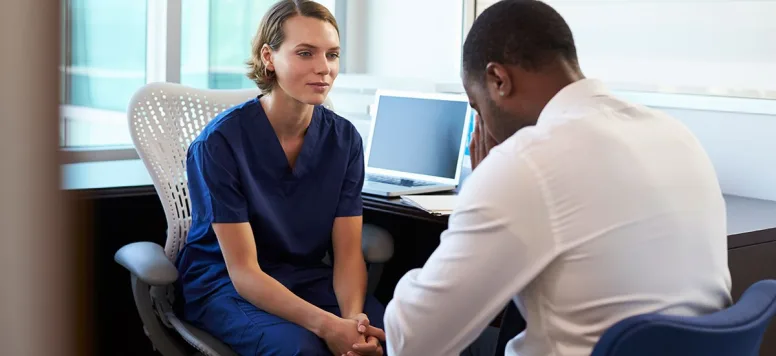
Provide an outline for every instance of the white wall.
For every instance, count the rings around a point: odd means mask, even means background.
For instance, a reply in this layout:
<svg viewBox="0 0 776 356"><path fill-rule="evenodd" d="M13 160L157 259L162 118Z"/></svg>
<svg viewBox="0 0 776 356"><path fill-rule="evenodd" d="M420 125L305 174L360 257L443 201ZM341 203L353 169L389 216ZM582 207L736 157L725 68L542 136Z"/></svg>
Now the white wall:
<svg viewBox="0 0 776 356"><path fill-rule="evenodd" d="M687 125L699 139L713 161L723 192L729 194L776 201L776 115L750 114L695 110L658 108L672 115Z"/></svg>
<svg viewBox="0 0 776 356"><path fill-rule="evenodd" d="M776 99L776 21L772 20L776 12L776 0L545 0L563 16L573 31L582 67L588 75L600 78L619 89L691 93ZM477 0L479 13L496 1L492 0Z"/></svg>
<svg viewBox="0 0 776 356"><path fill-rule="evenodd" d="M464 0L346 0L345 53L345 72L340 74L330 95L339 114L353 121L366 140L369 126L368 106L374 103L374 94L377 89L424 91L436 91L437 82L459 81L464 13Z"/></svg>
<svg viewBox="0 0 776 356"><path fill-rule="evenodd" d="M361 49L366 51L366 74L378 76L388 76L447 81L459 78L463 24L463 0L372 0L367 2L367 48ZM357 50L349 47L348 51Z"/></svg>
<svg viewBox="0 0 776 356"><path fill-rule="evenodd" d="M602 79L617 89L708 95L704 97L673 96L647 100L649 95L635 95L629 99L666 111L687 125L698 137L711 157L725 193L776 201L776 113L773 109L776 98L776 22L772 20L776 12L775 0L546 0L565 18L574 33L582 68L587 76ZM762 100L736 103L719 96L773 99L768 102ZM476 0L478 13L497 1L493 0ZM673 103L670 107L660 105L660 101Z"/></svg>
<svg viewBox="0 0 776 356"><path fill-rule="evenodd" d="M737 96L776 98L776 22L772 20L776 14L776 1L769 0L753 1L697 0L659 1L655 0L589 1L549 0L551 4L561 13L574 31L582 66L588 74L637 89L674 91Z"/></svg>

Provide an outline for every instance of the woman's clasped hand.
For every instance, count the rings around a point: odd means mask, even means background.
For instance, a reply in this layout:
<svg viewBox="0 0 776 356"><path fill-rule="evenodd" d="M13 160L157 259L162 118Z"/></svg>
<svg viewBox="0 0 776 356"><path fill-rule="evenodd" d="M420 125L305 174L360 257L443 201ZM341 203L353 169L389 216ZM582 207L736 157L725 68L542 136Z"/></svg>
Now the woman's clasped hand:
<svg viewBox="0 0 776 356"><path fill-rule="evenodd" d="M346 356L381 356L385 353L381 342L385 342L385 334L383 330L370 325L368 317L365 314L361 313L353 317L349 318L333 318L331 322L326 326L322 336L327 345L334 355Z"/></svg>

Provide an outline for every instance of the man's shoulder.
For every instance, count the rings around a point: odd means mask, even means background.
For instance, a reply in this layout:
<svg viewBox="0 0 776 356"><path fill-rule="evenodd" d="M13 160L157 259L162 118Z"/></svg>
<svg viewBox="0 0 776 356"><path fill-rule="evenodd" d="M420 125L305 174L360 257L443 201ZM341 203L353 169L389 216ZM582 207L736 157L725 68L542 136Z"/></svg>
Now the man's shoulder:
<svg viewBox="0 0 776 356"><path fill-rule="evenodd" d="M508 204L509 196L522 194L521 190L533 189L534 184L525 184L527 180L532 180L536 176L525 150L521 150L508 140L491 150L487 157L477 166L464 182L460 191L460 201L470 201L474 200L481 202L486 201L490 204L501 203Z"/></svg>

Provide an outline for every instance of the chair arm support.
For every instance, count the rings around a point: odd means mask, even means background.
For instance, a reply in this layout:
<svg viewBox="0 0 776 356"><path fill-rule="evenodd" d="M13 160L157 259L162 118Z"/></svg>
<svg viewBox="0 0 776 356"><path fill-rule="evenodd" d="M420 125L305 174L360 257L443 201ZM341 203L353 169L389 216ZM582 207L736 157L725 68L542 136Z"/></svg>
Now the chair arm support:
<svg viewBox="0 0 776 356"><path fill-rule="evenodd" d="M136 242L124 246L115 253L114 257L115 261L124 267L133 275L146 284L153 286L161 286L171 284L177 280L178 276L178 272L175 266L170 261L165 254L163 249L160 245L150 242Z"/></svg>
<svg viewBox="0 0 776 356"><path fill-rule="evenodd" d="M384 263L391 259L394 251L394 243L391 234L384 229L375 225L367 224L363 224L362 243L362 248L365 260L370 263Z"/></svg>

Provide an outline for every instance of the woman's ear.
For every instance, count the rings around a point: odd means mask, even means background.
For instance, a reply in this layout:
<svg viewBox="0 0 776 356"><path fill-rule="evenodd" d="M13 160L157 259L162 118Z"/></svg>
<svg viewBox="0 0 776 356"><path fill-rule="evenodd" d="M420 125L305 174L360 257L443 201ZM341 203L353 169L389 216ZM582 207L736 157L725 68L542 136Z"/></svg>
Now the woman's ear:
<svg viewBox="0 0 776 356"><path fill-rule="evenodd" d="M274 66L272 62L272 51L268 44L264 44L261 49L261 59L266 69L270 71L274 71Z"/></svg>

